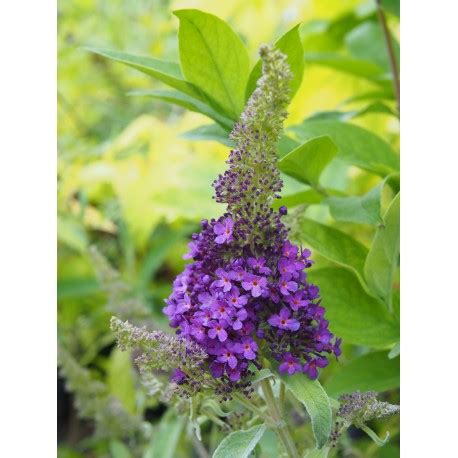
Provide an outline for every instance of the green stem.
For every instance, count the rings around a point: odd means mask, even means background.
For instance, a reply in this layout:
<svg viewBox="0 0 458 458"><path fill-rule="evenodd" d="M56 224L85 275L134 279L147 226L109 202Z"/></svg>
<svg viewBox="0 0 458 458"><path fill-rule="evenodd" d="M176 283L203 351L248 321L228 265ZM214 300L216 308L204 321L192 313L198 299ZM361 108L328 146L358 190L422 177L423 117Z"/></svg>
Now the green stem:
<svg viewBox="0 0 458 458"><path fill-rule="evenodd" d="M394 51L391 36L387 24L384 12L382 6L382 0L376 0L378 18L381 25L388 54L391 69L393 77L393 87L397 105L398 111L400 114L400 81L398 67Z"/></svg>
<svg viewBox="0 0 458 458"><path fill-rule="evenodd" d="M235 393L232 395L234 399L249 410L250 410L261 418L267 423L271 424L271 419L261 410L254 404L252 402L242 395L238 393Z"/></svg>
<svg viewBox="0 0 458 458"><path fill-rule="evenodd" d="M267 407L274 423L273 427L277 433L279 438L283 445L287 453L289 458L299 458L299 454L296 447L293 439L286 423L282 418L280 410L273 393L272 388L268 379L265 379L260 382L264 395Z"/></svg>

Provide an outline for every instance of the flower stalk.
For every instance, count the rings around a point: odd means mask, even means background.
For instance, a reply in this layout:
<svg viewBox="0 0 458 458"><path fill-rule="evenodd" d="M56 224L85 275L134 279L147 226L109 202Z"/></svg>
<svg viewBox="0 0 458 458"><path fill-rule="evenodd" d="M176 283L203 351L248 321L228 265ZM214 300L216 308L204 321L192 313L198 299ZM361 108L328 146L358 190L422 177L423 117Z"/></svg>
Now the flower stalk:
<svg viewBox="0 0 458 458"><path fill-rule="evenodd" d="M273 420L273 426L285 450L290 458L299 458L299 454L296 447L288 427L281 414L281 410L273 393L272 388L268 379L265 379L260 382L264 395L268 410Z"/></svg>

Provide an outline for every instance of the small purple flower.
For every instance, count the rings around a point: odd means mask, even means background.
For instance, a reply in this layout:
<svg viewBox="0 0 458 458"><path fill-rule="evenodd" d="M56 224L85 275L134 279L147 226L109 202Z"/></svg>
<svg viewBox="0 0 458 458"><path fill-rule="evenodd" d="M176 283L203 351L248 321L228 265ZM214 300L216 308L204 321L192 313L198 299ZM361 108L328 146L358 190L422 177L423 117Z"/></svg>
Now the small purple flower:
<svg viewBox="0 0 458 458"><path fill-rule="evenodd" d="M278 314L274 314L268 319L268 323L272 326L285 330L297 331L299 329L300 325L299 321L291 317L291 312L286 308L282 308Z"/></svg>
<svg viewBox="0 0 458 458"><path fill-rule="evenodd" d="M225 329L227 326L227 322L223 320L221 321L210 321L209 324L210 328L208 331L208 335L211 339L215 339L217 337L220 342L223 342L227 340L227 333Z"/></svg>
<svg viewBox="0 0 458 458"><path fill-rule="evenodd" d="M272 273L271 269L266 266L266 259L262 257L258 258L251 257L246 260L248 261L247 262L248 266L262 274L266 275L270 275Z"/></svg>
<svg viewBox="0 0 458 458"><path fill-rule="evenodd" d="M318 376L318 374L317 367L322 368L326 367L329 363L327 359L325 358L317 358L319 359L312 360L306 363L303 367L303 372L308 375L311 380L315 380Z"/></svg>
<svg viewBox="0 0 458 458"><path fill-rule="evenodd" d="M246 274L246 271L240 266L238 266L229 272L230 278L230 279L235 281L242 282Z"/></svg>
<svg viewBox="0 0 458 458"><path fill-rule="evenodd" d="M234 345L234 350L238 353L239 353L243 354L244 358L248 359L249 360L253 360L257 357L255 352L259 349L255 341L250 337L247 336L242 338L241 343L238 343Z"/></svg>
<svg viewBox="0 0 458 458"><path fill-rule="evenodd" d="M194 325L190 327L192 328L191 329L190 334L199 342L200 342L204 340L206 335L206 331L202 326Z"/></svg>
<svg viewBox="0 0 458 458"><path fill-rule="evenodd" d="M214 239L217 244L221 244L232 241L233 237L232 236L233 227L234 223L231 217L226 217L223 222L219 222L215 224L214 229L214 233L218 236Z"/></svg>
<svg viewBox="0 0 458 458"><path fill-rule="evenodd" d="M298 252L298 248L292 244L287 240L286 240L283 245L282 250L282 255L288 258L295 259L297 255Z"/></svg>
<svg viewBox="0 0 458 458"><path fill-rule="evenodd" d="M290 295L290 296L286 298L286 300L290 306L292 310L297 311L300 307L305 307L311 302L303 298L303 294L301 291L297 291L294 295Z"/></svg>
<svg viewBox="0 0 458 458"><path fill-rule="evenodd" d="M282 362L279 367L279 372L282 373L289 373L287 374L292 375L295 373L300 371L301 369L298 358L293 357L290 352L283 354Z"/></svg>
<svg viewBox="0 0 458 458"><path fill-rule="evenodd" d="M237 367L232 369L229 367L228 368L227 366L226 371L229 377L230 381L235 382L237 382L241 377L241 370L238 368Z"/></svg>
<svg viewBox="0 0 458 458"><path fill-rule="evenodd" d="M170 381L176 383L176 384L180 384L184 382L186 378L186 374L184 372L177 368L178 369L174 369L170 378Z"/></svg>
<svg viewBox="0 0 458 458"><path fill-rule="evenodd" d="M280 291L283 295L289 295L291 291L292 292L293 292L297 291L298 287L297 283L291 280L291 275L286 275L281 278L278 285L279 285Z"/></svg>
<svg viewBox="0 0 458 458"><path fill-rule="evenodd" d="M233 287L228 295L225 296L226 299L228 303L229 304L234 307L239 308L240 308L247 304L248 299L246 295L240 295L240 291L237 287Z"/></svg>
<svg viewBox="0 0 458 458"><path fill-rule="evenodd" d="M243 308L241 308L234 314L230 317L230 322L234 330L239 330L243 327L243 323L242 322L246 319L248 315L246 310Z"/></svg>
<svg viewBox="0 0 458 458"><path fill-rule="evenodd" d="M287 214L287 207L285 206L281 206L279 209L280 216L281 215L283 216Z"/></svg>
<svg viewBox="0 0 458 458"><path fill-rule="evenodd" d="M296 273L296 268L295 261L287 258L281 258L278 263L278 269L281 275L283 276Z"/></svg>
<svg viewBox="0 0 458 458"><path fill-rule="evenodd" d="M227 344L226 347L222 348L220 354L216 360L222 363L227 363L231 369L234 369L237 365L238 361L232 350L231 345Z"/></svg>
<svg viewBox="0 0 458 458"><path fill-rule="evenodd" d="M224 372L224 364L216 362L214 362L210 364L210 369L211 373L214 378L221 378Z"/></svg>
<svg viewBox="0 0 458 458"><path fill-rule="evenodd" d="M253 297L258 297L262 294L263 290L267 285L267 278L258 276L251 274L246 274L242 283L242 287L249 292L250 290Z"/></svg>
<svg viewBox="0 0 458 458"><path fill-rule="evenodd" d="M232 310L230 306L226 303L222 301L219 301L216 306L212 307L213 314L212 318L218 319L222 319L227 320L232 314Z"/></svg>
<svg viewBox="0 0 458 458"><path fill-rule="evenodd" d="M229 273L224 270L220 268L218 269L217 269L215 273L219 278L219 280L215 280L212 284L217 287L223 288L223 291L226 292L231 290L232 285Z"/></svg>

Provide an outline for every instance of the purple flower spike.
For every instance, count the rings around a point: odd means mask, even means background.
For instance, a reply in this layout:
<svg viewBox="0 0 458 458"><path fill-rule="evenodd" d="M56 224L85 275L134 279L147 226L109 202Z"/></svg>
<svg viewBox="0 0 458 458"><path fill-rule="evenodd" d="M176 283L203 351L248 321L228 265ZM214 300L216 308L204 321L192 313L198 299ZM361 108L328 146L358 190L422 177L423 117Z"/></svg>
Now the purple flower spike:
<svg viewBox="0 0 458 458"><path fill-rule="evenodd" d="M283 356L282 362L279 367L279 372L282 373L289 373L287 374L292 375L295 373L300 371L301 370L301 366L299 363L299 359L292 356L291 353L285 353Z"/></svg>
<svg viewBox="0 0 458 458"><path fill-rule="evenodd" d="M226 217L223 222L218 222L214 227L214 232L217 236L214 241L218 244L229 243L233 238L232 234L234 225L233 221L231 217Z"/></svg>
<svg viewBox="0 0 458 458"><path fill-rule="evenodd" d="M286 308L282 308L279 314L274 314L268 319L268 323L272 326L285 330L297 331L300 327L300 323L294 318L290 318L291 312Z"/></svg>
<svg viewBox="0 0 458 458"><path fill-rule="evenodd" d="M223 342L227 340L227 336L228 336L226 331L225 328L228 324L223 320L219 322L217 321L211 321L209 324L210 328L208 332L208 336L212 339L214 339L217 337L220 342Z"/></svg>
<svg viewBox="0 0 458 458"><path fill-rule="evenodd" d="M242 286L245 290L250 291L253 297L260 297L264 289L267 285L267 278L258 276L251 274L246 274L244 280L242 282Z"/></svg>
<svg viewBox="0 0 458 458"><path fill-rule="evenodd" d="M262 47L263 74L239 121L235 124L230 137L235 145L229 154L227 170L220 174L213 183L215 201L226 205L226 211L222 217L201 221L201 231L192 235L186 259L191 260L173 282L173 289L163 310L179 338L189 340L198 345L207 356L199 367L216 378L221 378L221 384L231 389L238 388L234 383L250 375L249 364L262 368L262 357L271 357L278 361L280 372L291 375L302 369L311 378L318 377L319 368L327 364L327 355L341 355L340 342L329 330L324 308L320 303L318 287L308 282L306 270L312 265L310 250L293 244L288 239L288 230L281 220L288 210L283 206L276 212L274 202L279 197L283 184L277 165L276 143L282 127L290 97L287 90L292 76L285 55L271 47ZM189 375L182 383L193 383L183 362L182 370ZM195 372L196 381L203 374Z"/></svg>

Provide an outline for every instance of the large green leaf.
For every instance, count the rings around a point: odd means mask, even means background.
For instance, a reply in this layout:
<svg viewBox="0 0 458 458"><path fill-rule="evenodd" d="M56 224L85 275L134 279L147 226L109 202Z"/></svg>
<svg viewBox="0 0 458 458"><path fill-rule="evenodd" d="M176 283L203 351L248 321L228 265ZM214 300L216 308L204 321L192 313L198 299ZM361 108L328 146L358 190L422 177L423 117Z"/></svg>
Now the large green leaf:
<svg viewBox="0 0 458 458"><path fill-rule="evenodd" d="M181 68L187 80L211 96L230 118L237 119L242 111L245 103L245 90L249 75L249 58L246 48L238 35L222 20L216 16L193 9L184 9L173 12L180 20L179 35L179 47Z"/></svg>
<svg viewBox="0 0 458 458"><path fill-rule="evenodd" d="M333 52L309 52L305 54L305 62L308 64L315 64L329 67L342 72L367 79L379 85L388 91L390 88L390 84L389 75L379 66L369 60L361 59Z"/></svg>
<svg viewBox="0 0 458 458"><path fill-rule="evenodd" d="M140 90L136 91L129 92L130 95L141 96L146 96L178 105L191 111L197 112L205 115L212 119L224 128L230 130L233 124L232 120L217 111L208 104L188 95L177 91L165 90Z"/></svg>
<svg viewBox="0 0 458 458"><path fill-rule="evenodd" d="M400 378L399 357L392 359L388 359L388 353L384 351L366 354L351 361L347 365L340 364L329 380L324 384L329 395L336 397L345 393L350 393L357 390L364 391L383 391L393 389L399 387Z"/></svg>
<svg viewBox="0 0 458 458"><path fill-rule="evenodd" d="M370 61L381 67L387 72L391 71L390 64L383 33L379 23L368 21L363 23L354 29L346 36L345 40L347 47L352 55L357 58ZM393 37L389 37L391 38L396 59L399 61L399 45Z"/></svg>
<svg viewBox="0 0 458 458"><path fill-rule="evenodd" d="M339 111L335 110L327 111L320 111L312 114L312 115L306 119L314 121L319 120L330 120L345 121L366 115L374 113L391 115L397 117L397 113L393 110L387 105L379 101L375 101L361 108L356 110L346 111Z"/></svg>
<svg viewBox="0 0 458 458"><path fill-rule="evenodd" d="M399 341L399 328L395 320L388 312L385 306L379 301L365 292L355 275L350 270L339 268L325 268L317 270L310 270L309 279L320 288L323 305L326 309L326 317L329 321L331 330L346 343L369 346L375 348L382 348Z"/></svg>
<svg viewBox="0 0 458 458"><path fill-rule="evenodd" d="M364 264L367 254L367 249L355 239L348 235L332 227L317 222L307 218L301 218L298 224L298 231L294 233L294 237L306 246L318 252L323 256L336 263L353 270L363 282L364 270Z"/></svg>
<svg viewBox="0 0 458 458"><path fill-rule="evenodd" d="M300 23L291 29L276 41L275 47L284 53L287 57L288 63L293 74L293 78L290 84L292 98L299 88L302 81L304 69L304 55L299 30ZM247 100L256 87L256 83L262 73L262 63L259 59L251 71L246 89L246 98Z"/></svg>
<svg viewBox="0 0 458 458"><path fill-rule="evenodd" d="M392 288L394 275L398 266L400 234L400 194L398 193L391 203L384 217L384 224L378 228L376 233L365 263L364 270L366 281L370 288L387 303L390 309L392 301Z"/></svg>
<svg viewBox="0 0 458 458"><path fill-rule="evenodd" d="M281 377L288 388L299 401L304 405L311 420L313 432L316 442L317 447L320 448L325 445L331 432L332 424L332 414L330 402L328 397L318 380L311 381L305 374L298 373L291 376L287 375Z"/></svg>
<svg viewBox="0 0 458 458"><path fill-rule="evenodd" d="M395 173L388 176L380 183L364 195L360 196L333 196L326 199L324 203L329 206L330 212L333 217L336 221L359 223L378 225L384 223L381 214L381 195L385 184L389 184L394 192L399 192L399 174Z"/></svg>
<svg viewBox="0 0 458 458"><path fill-rule="evenodd" d="M226 458L230 457L247 458L250 454L263 435L266 429L266 425L263 424L254 426L247 430L237 431L233 432L223 439L213 454L213 458Z"/></svg>
<svg viewBox="0 0 458 458"><path fill-rule="evenodd" d="M289 129L296 135L298 140L302 141L306 141L319 136L328 135L336 145L339 151L338 157L350 164L383 176L395 171L399 171L399 157L393 150L389 144L373 133L361 127L354 125L333 120L310 121L306 120L301 124L294 126Z"/></svg>
<svg viewBox="0 0 458 458"><path fill-rule="evenodd" d="M360 223L375 225L380 224L382 221L380 214L381 204L381 193L383 184L379 184L363 196L337 197L330 197L326 199L324 203L328 205L332 216L337 221Z"/></svg>
<svg viewBox="0 0 458 458"><path fill-rule="evenodd" d="M111 353L107 371L107 383L110 393L120 401L126 410L133 414L136 414L136 397L134 375L134 369L132 364L130 352L124 352L117 348L115 348Z"/></svg>
<svg viewBox="0 0 458 458"><path fill-rule="evenodd" d="M171 87L176 89L181 92L202 100L204 100L200 91L184 79L178 63L149 57L139 56L117 51L91 47L85 48L91 52L118 62L125 64L159 80Z"/></svg>
<svg viewBox="0 0 458 458"><path fill-rule="evenodd" d="M319 185L319 179L321 174L324 169L335 156L337 153L337 147L328 136L320 136L309 140L302 144L286 155L281 158L278 162L278 168L285 173L295 178L300 181L315 187Z"/></svg>
<svg viewBox="0 0 458 458"><path fill-rule="evenodd" d="M142 458L174 458L176 455L176 450L178 442L186 420L186 416L176 417L171 408L162 417L158 429L155 433Z"/></svg>
<svg viewBox="0 0 458 458"><path fill-rule="evenodd" d="M304 458L327 458L329 453L329 446L319 449L315 449L306 451Z"/></svg>

